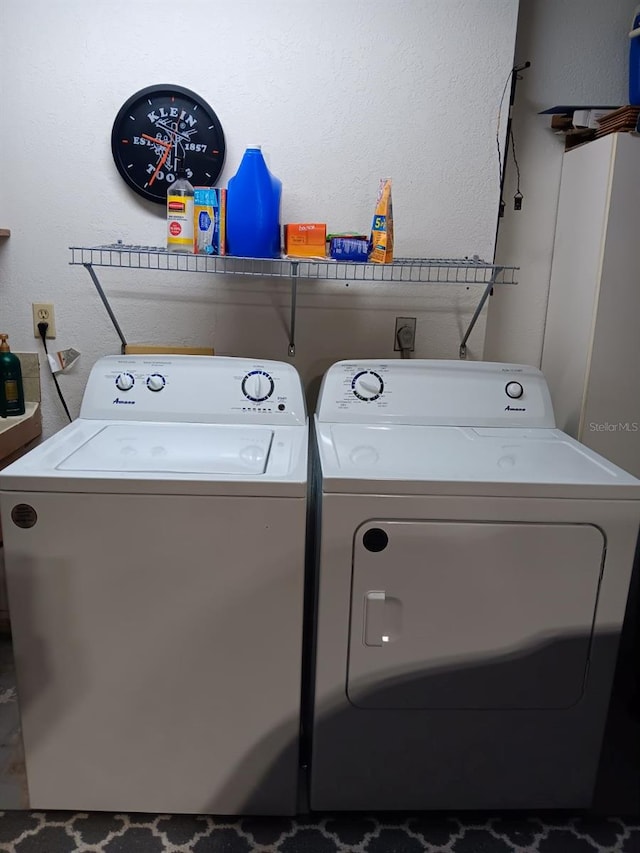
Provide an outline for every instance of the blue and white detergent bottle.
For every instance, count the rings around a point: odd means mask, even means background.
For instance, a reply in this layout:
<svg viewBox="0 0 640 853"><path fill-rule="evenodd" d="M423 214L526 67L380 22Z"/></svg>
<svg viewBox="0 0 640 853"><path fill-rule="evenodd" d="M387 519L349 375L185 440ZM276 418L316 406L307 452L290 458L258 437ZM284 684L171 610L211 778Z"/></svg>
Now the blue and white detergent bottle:
<svg viewBox="0 0 640 853"><path fill-rule="evenodd" d="M640 105L640 4L635 10L629 35L630 40L629 63L629 105Z"/></svg>

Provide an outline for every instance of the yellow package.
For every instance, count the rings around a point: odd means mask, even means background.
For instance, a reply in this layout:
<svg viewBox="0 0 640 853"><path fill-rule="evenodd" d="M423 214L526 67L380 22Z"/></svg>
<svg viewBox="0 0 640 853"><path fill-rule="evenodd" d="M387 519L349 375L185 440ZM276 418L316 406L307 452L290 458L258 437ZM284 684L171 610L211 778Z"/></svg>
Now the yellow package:
<svg viewBox="0 0 640 853"><path fill-rule="evenodd" d="M391 263L393 259L393 245L394 241L391 187L392 183L391 179L381 179L378 193L376 206L371 230L370 243L369 261L375 263Z"/></svg>

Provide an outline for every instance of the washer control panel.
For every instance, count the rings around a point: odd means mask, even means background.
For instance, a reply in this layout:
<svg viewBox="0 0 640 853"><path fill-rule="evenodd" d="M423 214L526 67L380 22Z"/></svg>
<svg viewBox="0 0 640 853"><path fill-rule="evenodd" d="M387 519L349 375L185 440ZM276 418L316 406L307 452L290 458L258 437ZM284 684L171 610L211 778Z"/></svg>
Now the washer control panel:
<svg viewBox="0 0 640 853"><path fill-rule="evenodd" d="M340 362L332 366L324 377L318 402L317 413L318 420L327 422L432 424L437 425L555 427L555 421L546 379L538 369L524 365L481 362L416 359L410 360Z"/></svg>
<svg viewBox="0 0 640 853"><path fill-rule="evenodd" d="M281 362L205 356L164 356L132 355L104 357L93 366L85 391L80 416L91 419L163 421L176 422L305 424L306 416L303 388L298 373L291 365Z"/></svg>

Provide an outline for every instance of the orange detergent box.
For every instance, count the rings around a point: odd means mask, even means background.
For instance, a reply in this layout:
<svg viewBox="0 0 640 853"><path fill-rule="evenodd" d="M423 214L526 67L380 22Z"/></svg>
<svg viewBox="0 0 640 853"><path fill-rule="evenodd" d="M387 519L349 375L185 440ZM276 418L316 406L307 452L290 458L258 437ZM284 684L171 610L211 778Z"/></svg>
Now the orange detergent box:
<svg viewBox="0 0 640 853"><path fill-rule="evenodd" d="M285 254L300 257L326 257L326 224L310 223L291 223L284 226L284 246Z"/></svg>

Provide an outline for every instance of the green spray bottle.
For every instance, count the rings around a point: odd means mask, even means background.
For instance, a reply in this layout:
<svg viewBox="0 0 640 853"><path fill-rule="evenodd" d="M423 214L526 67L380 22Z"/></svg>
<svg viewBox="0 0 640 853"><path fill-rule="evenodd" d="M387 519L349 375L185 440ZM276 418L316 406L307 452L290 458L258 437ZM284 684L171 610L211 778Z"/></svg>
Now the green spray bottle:
<svg viewBox="0 0 640 853"><path fill-rule="evenodd" d="M0 334L0 417L24 415L25 411L24 395L20 359L10 351L7 334Z"/></svg>

